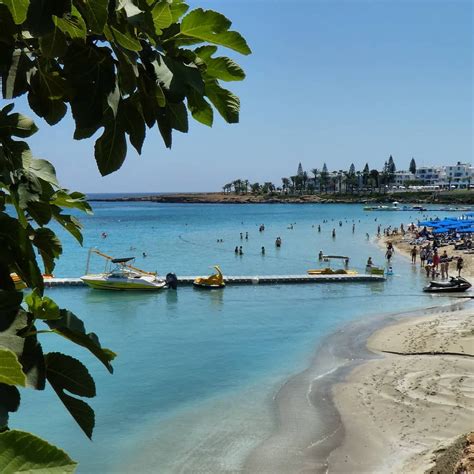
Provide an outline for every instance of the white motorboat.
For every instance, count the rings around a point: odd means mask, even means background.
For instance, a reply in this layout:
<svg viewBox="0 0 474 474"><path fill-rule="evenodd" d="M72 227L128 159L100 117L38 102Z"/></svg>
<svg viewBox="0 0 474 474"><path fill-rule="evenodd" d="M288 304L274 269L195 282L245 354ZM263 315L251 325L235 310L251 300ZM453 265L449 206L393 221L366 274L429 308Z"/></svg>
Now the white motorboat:
<svg viewBox="0 0 474 474"><path fill-rule="evenodd" d="M80 279L93 289L120 290L120 291L129 290L138 290L155 291L170 287L176 289L177 280L175 274L168 274L166 279L158 278L156 273L149 272L136 268L130 264L134 261L134 257L120 258L113 258L100 252L96 249L90 249L86 273ZM106 272L97 274L88 274L89 261L91 252L95 253L106 259ZM108 271L108 264L115 265Z"/></svg>

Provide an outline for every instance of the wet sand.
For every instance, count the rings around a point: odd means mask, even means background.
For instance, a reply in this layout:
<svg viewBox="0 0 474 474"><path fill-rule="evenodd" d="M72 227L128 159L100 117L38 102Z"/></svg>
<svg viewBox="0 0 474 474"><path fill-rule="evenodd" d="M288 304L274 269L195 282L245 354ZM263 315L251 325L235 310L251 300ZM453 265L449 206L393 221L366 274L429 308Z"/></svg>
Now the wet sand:
<svg viewBox="0 0 474 474"><path fill-rule="evenodd" d="M407 327L399 333L410 340L414 333L420 345L428 350L435 346L420 341L435 341L437 333L443 340L448 326L454 335L448 341L438 345L444 351L459 350L457 336L460 325L468 326L468 316L474 311L453 312L462 306L455 304L441 308L435 308L409 314L389 315L382 318L373 317L344 327L326 340L318 351L308 369L288 380L275 396L274 405L277 428L274 433L254 450L245 463L244 471L251 473L341 472L393 472L394 458L400 459L399 450L402 445L426 446L422 443L433 422L441 427L449 421L442 418L452 416L451 412L459 415L459 423L450 423L450 432L437 429L433 436L442 439L460 434L472 414L467 407L474 400L464 393L466 385L473 378L465 375L473 372L472 361L463 356L432 358L417 356L420 360L402 360L405 356L381 356L380 349L386 346L397 350L403 347L396 343L393 335L387 336L385 326L402 321ZM415 391L423 392L427 385L435 393L421 396L420 401L413 401L408 389L412 384ZM447 398L445 384L457 379L456 394ZM432 402L442 407L439 413L432 414L426 405ZM415 334L424 332L433 326L430 337ZM396 398L399 390L407 391L404 399ZM468 351L472 341L462 336L463 343L467 343ZM440 321L448 315L450 323ZM432 321L427 325L420 325L420 321ZM448 371L450 375L445 381L444 374ZM408 401L411 405L405 411L405 405ZM413 426L421 428L412 433ZM366 344L370 336L370 350ZM431 388L430 379L436 384ZM395 384L403 380L401 387ZM392 366L395 357L398 361Z"/></svg>
<svg viewBox="0 0 474 474"><path fill-rule="evenodd" d="M353 370L345 381L334 386L333 391L334 400L344 428L344 438L341 445L331 452L328 461L328 472L394 473L398 472L423 473L433 468L436 456L462 434L472 430L474 417L474 308L453 312L445 311L429 316L409 319L379 330L369 338L368 346L371 351L381 357L364 363Z"/></svg>

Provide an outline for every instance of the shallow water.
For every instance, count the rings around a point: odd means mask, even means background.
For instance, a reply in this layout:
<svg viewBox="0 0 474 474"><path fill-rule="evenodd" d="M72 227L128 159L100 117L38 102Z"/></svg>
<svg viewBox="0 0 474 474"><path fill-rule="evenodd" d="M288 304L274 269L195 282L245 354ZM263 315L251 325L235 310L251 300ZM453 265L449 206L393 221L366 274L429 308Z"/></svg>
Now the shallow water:
<svg viewBox="0 0 474 474"><path fill-rule="evenodd" d="M52 335L43 336L44 349L64 351L79 358L87 364L96 380L98 396L90 402L96 412L96 427L92 444L87 440L50 390L42 393L22 391L22 409L12 417L12 426L36 433L67 450L80 464L80 472L218 472L238 470L251 450L270 433L275 423L271 397L290 375L305 368L320 341L342 324L366 316L425 306L436 300L421 293L423 280L402 256L395 255L393 265L396 274L383 283L376 283L226 287L224 291L203 292L189 288L152 294L111 293L81 288L50 289L49 293L61 306L67 307L84 319L88 330L98 333L103 344L118 353L113 377L86 352ZM363 269L369 255L378 263L383 263L383 251L373 241L377 226L406 224L420 216L409 212L365 213L360 205L185 205L142 203L94 203L95 216L83 218L86 247L80 248L69 238L64 238L65 254L54 273L58 276L80 276L84 271L88 247L95 246L114 257L147 254L147 258L137 257L137 266L164 274L171 271L181 274L207 274L211 265L219 263L225 274L296 274L318 266L317 252L350 255L352 267ZM234 256L235 245L243 245L244 256ZM278 235L284 243L279 250L273 245ZM249 232L249 240L240 240L240 232ZM258 226L264 222L266 232L258 233ZM94 258L93 269L100 270L101 266ZM266 256L259 255L262 244L266 249ZM330 237L333 226L336 230L336 239ZM100 238L103 231L109 233L106 239Z"/></svg>

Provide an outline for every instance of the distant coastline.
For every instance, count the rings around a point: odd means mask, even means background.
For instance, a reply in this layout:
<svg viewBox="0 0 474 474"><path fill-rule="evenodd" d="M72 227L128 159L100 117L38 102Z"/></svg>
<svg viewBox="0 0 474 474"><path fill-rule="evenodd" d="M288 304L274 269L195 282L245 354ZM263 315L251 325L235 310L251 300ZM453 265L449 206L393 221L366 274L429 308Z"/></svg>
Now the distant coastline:
<svg viewBox="0 0 474 474"><path fill-rule="evenodd" d="M474 204L474 192L459 192L453 191L444 193L422 192L411 192L356 194L341 194L337 193L323 194L287 195L275 193L267 194L240 194L216 192L202 193L143 194L135 193L127 196L125 192L121 197L117 192L112 197L94 195L90 197L88 201L97 202L140 202L206 204L287 204L342 203L390 203L394 201L405 203L419 203L424 204L428 203L451 204Z"/></svg>

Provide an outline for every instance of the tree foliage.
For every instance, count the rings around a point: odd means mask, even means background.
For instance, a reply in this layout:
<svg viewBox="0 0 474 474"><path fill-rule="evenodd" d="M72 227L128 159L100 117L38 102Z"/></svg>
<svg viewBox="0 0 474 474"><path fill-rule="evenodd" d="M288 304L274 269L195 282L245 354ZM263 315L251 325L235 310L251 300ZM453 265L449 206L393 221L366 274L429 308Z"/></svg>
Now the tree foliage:
<svg viewBox="0 0 474 474"><path fill-rule="evenodd" d="M65 407L88 437L92 437L95 420L93 410L83 398L95 397L95 383L87 369L79 360L57 352L43 353L40 339L42 332L56 334L89 351L111 372L115 354L102 346L96 334L88 332L79 318L44 295L43 275L36 254L40 255L44 273L51 274L63 248L50 224L59 224L82 245L81 224L67 209L92 212L83 194L63 189L58 182L54 168L48 161L35 158L25 140L38 130L33 120L14 110L14 99L25 95L32 111L52 126L61 121L69 109L75 124L74 138L80 140L95 136L94 154L100 174L106 175L120 168L126 156L129 144L141 153L147 130L156 127L168 149L172 146L173 131L188 132L189 116L210 127L213 123L215 110L229 123L239 122L239 98L220 83L245 79L243 69L230 58L217 55L218 47L223 46L246 56L250 50L244 38L231 28L231 22L220 13L199 8L191 11L182 0L0 0L0 76L2 96L5 102L0 109L0 468L4 473L16 470L73 471L75 464L65 453L30 434L8 429L8 415L20 406L19 386L41 390L49 383ZM19 289L20 285L29 290L27 297Z"/></svg>
<svg viewBox="0 0 474 474"><path fill-rule="evenodd" d="M26 94L31 109L51 125L58 123L70 108L75 124L74 139L88 138L101 131L94 148L95 157L100 173L106 175L120 168L127 154L127 140L140 154L147 129L157 126L166 147L172 147L172 131L188 132L188 110L194 119L208 126L213 125L214 109L229 123L238 122L240 103L234 94L221 86L220 81L239 81L246 78L242 68L229 58L215 55L219 46L224 46L242 54L249 54L250 50L243 37L231 29L231 22L220 13L199 8L188 13L188 6L180 0L48 0L0 0L1 41L0 68L3 98L10 99Z"/></svg>

